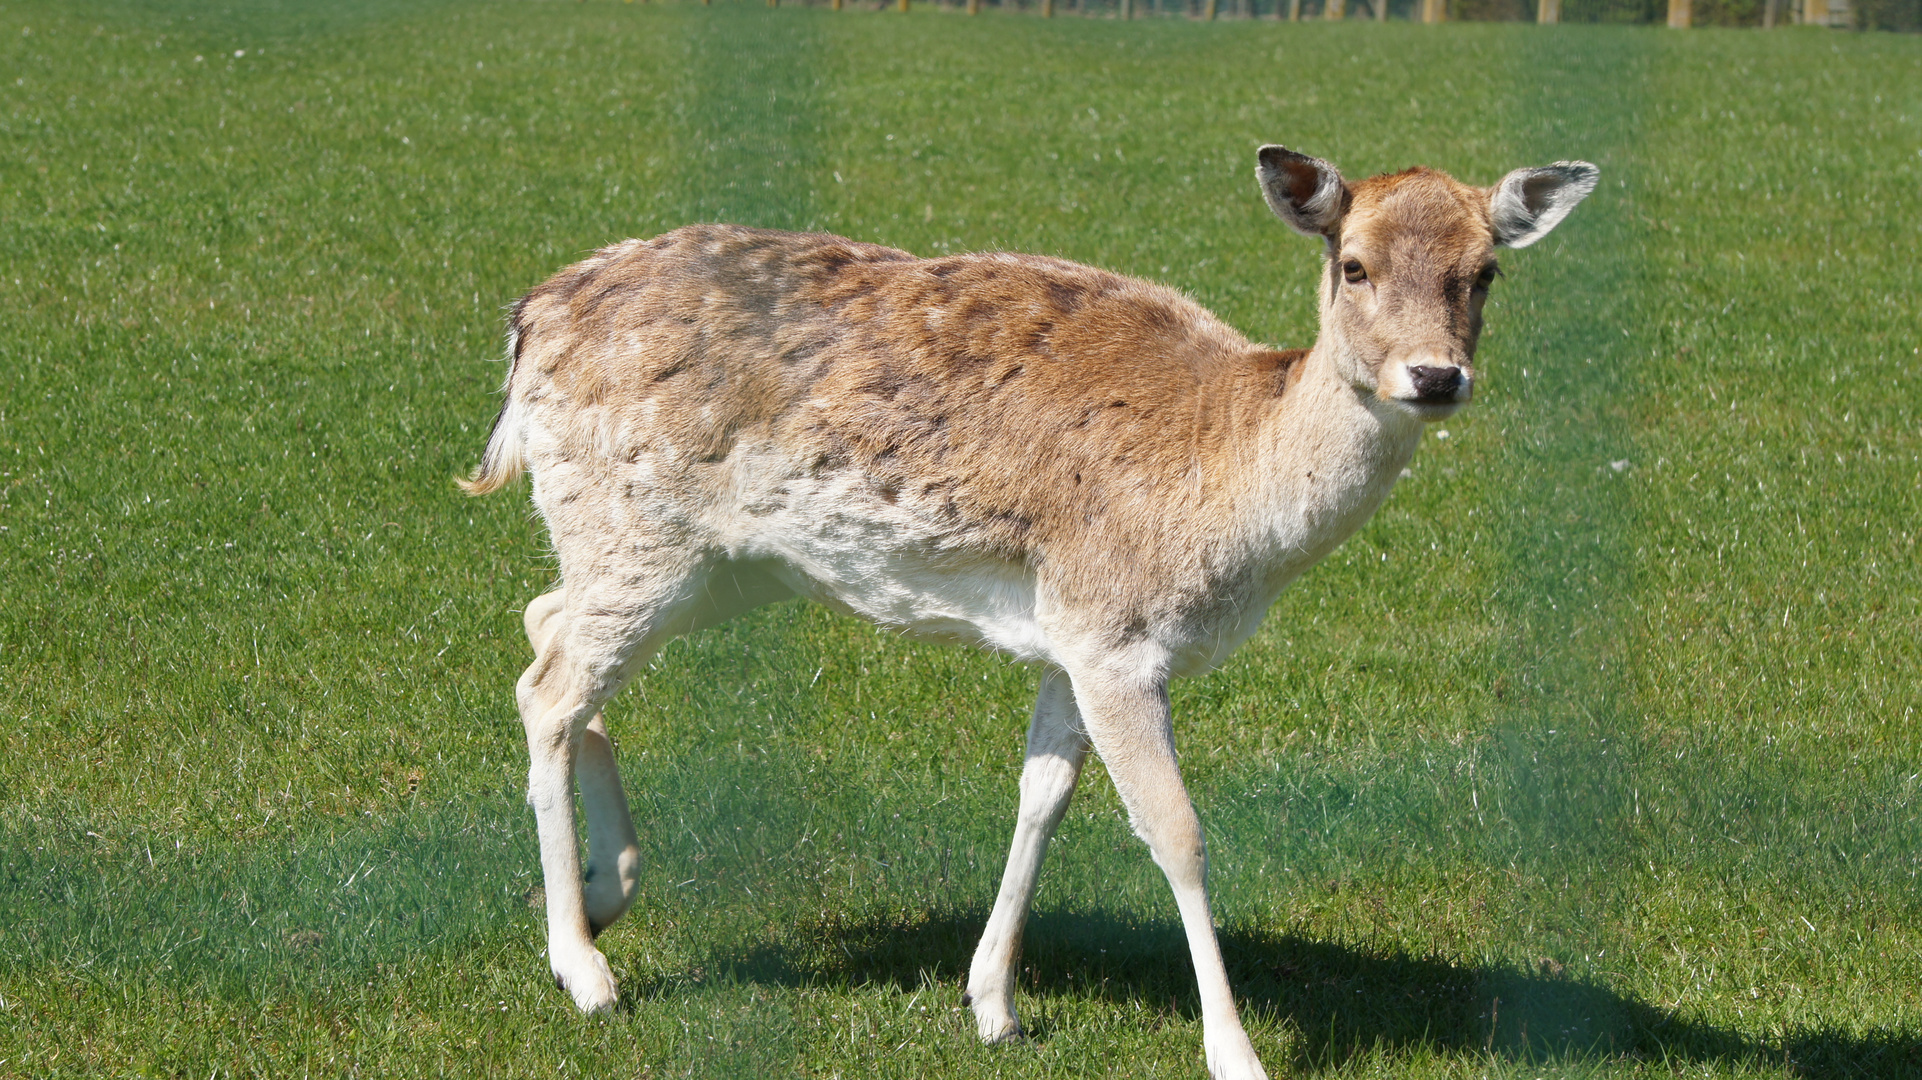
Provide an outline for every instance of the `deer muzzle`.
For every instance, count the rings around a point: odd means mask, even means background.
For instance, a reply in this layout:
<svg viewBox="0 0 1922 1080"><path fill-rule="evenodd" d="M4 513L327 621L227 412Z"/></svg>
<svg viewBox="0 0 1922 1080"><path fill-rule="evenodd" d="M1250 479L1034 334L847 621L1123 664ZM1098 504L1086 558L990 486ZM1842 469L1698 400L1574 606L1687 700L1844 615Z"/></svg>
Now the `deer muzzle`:
<svg viewBox="0 0 1922 1080"><path fill-rule="evenodd" d="M1380 396L1408 409L1425 421L1444 418L1471 399L1473 386L1473 371L1467 366L1431 352L1387 363L1381 375Z"/></svg>

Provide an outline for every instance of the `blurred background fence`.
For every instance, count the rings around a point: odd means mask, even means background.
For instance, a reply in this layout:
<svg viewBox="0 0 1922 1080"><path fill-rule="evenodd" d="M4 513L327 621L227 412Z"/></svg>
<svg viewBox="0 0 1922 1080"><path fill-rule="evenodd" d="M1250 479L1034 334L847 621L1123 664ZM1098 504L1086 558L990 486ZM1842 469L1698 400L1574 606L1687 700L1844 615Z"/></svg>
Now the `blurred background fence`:
<svg viewBox="0 0 1922 1080"><path fill-rule="evenodd" d="M978 11L985 7L1037 14L1113 18L1260 19L1282 20L1513 21L1636 24L1664 24L1674 27L1770 27L1802 25L1864 30L1922 32L1922 0L768 0L770 6L781 3L868 10L907 10L911 4Z"/></svg>

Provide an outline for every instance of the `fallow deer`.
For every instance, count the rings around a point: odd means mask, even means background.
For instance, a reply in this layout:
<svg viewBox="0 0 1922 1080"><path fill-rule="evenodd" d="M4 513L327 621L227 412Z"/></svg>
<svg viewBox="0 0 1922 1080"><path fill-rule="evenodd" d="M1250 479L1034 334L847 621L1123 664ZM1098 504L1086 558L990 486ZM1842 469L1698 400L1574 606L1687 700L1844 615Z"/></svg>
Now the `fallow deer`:
<svg viewBox="0 0 1922 1080"><path fill-rule="evenodd" d="M584 1012L610 1009L617 987L593 937L625 912L637 892L640 850L599 710L665 641L797 593L913 637L980 645L1041 666L1009 862L968 976L966 1001L989 1043L1019 1036L1013 997L1019 942L1043 857L1091 748L1103 758L1137 832L1172 886L1197 975L1209 1072L1219 1080L1265 1076L1237 1014L1211 921L1201 827L1176 765L1168 680L1209 671L1254 631L1281 590L1360 527L1384 500L1417 446L1424 426L1469 401L1484 299L1497 272L1496 247L1524 248L1549 232L1594 188L1599 170L1584 161L1521 169L1482 189L1422 167L1348 184L1329 163L1273 145L1259 149L1257 175L1267 203L1289 227L1326 242L1318 340L1311 350L1258 347L1175 290L1058 259L996 252L928 258L832 236L701 224L611 246L554 276L512 307L505 400L469 492L495 491L526 469L558 559L561 583L525 611L536 659L517 684L544 875L551 971ZM591 864L584 883L573 818L578 775Z"/></svg>

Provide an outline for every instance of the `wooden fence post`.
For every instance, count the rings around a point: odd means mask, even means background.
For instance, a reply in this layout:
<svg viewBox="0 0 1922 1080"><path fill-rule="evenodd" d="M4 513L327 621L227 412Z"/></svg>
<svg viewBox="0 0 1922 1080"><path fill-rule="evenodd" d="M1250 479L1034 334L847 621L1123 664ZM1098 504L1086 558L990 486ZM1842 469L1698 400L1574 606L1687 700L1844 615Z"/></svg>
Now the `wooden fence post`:
<svg viewBox="0 0 1922 1080"><path fill-rule="evenodd" d="M1779 0L1765 0L1762 27L1766 29L1773 29L1777 20L1777 13Z"/></svg>
<svg viewBox="0 0 1922 1080"><path fill-rule="evenodd" d="M1128 20L1132 18L1132 5L1131 0L1120 0L1120 6L1119 17L1123 20Z"/></svg>
<svg viewBox="0 0 1922 1080"><path fill-rule="evenodd" d="M1538 23L1546 25L1559 23L1561 0L1539 0L1538 9Z"/></svg>
<svg viewBox="0 0 1922 1080"><path fill-rule="evenodd" d="M1446 0L1421 0L1421 21L1425 24L1437 24L1445 21L1446 13Z"/></svg>
<svg viewBox="0 0 1922 1080"><path fill-rule="evenodd" d="M1326 0L1324 11L1324 18L1333 21L1339 21L1345 19L1345 0Z"/></svg>
<svg viewBox="0 0 1922 1080"><path fill-rule="evenodd" d="M1289 0L1287 20L1291 22L1298 22L1300 18L1301 0Z"/></svg>
<svg viewBox="0 0 1922 1080"><path fill-rule="evenodd" d="M1215 21L1217 13L1217 0L1206 0L1204 17L1206 21Z"/></svg>
<svg viewBox="0 0 1922 1080"><path fill-rule="evenodd" d="M1672 29L1685 29L1690 28L1692 20L1692 9L1691 0L1668 0L1667 26Z"/></svg>
<svg viewBox="0 0 1922 1080"><path fill-rule="evenodd" d="M1054 0L1043 0L1042 9L1043 18L1052 18L1054 13Z"/></svg>
<svg viewBox="0 0 1922 1080"><path fill-rule="evenodd" d="M1804 0L1802 22L1809 25L1828 26L1830 22L1829 0Z"/></svg>
<svg viewBox="0 0 1922 1080"><path fill-rule="evenodd" d="M1386 22L1388 13L1388 0L1370 0L1374 7L1374 13L1376 21L1381 22Z"/></svg>

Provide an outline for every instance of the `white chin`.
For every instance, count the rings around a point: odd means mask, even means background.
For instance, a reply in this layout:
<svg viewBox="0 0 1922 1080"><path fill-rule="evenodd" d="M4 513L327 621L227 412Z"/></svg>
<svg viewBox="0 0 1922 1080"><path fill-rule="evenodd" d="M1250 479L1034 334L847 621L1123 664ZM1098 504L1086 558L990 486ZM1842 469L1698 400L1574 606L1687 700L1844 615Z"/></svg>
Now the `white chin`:
<svg viewBox="0 0 1922 1080"><path fill-rule="evenodd" d="M1438 421L1450 417L1468 402L1464 399L1437 402L1396 398L1392 399L1394 404L1416 419L1426 422Z"/></svg>

